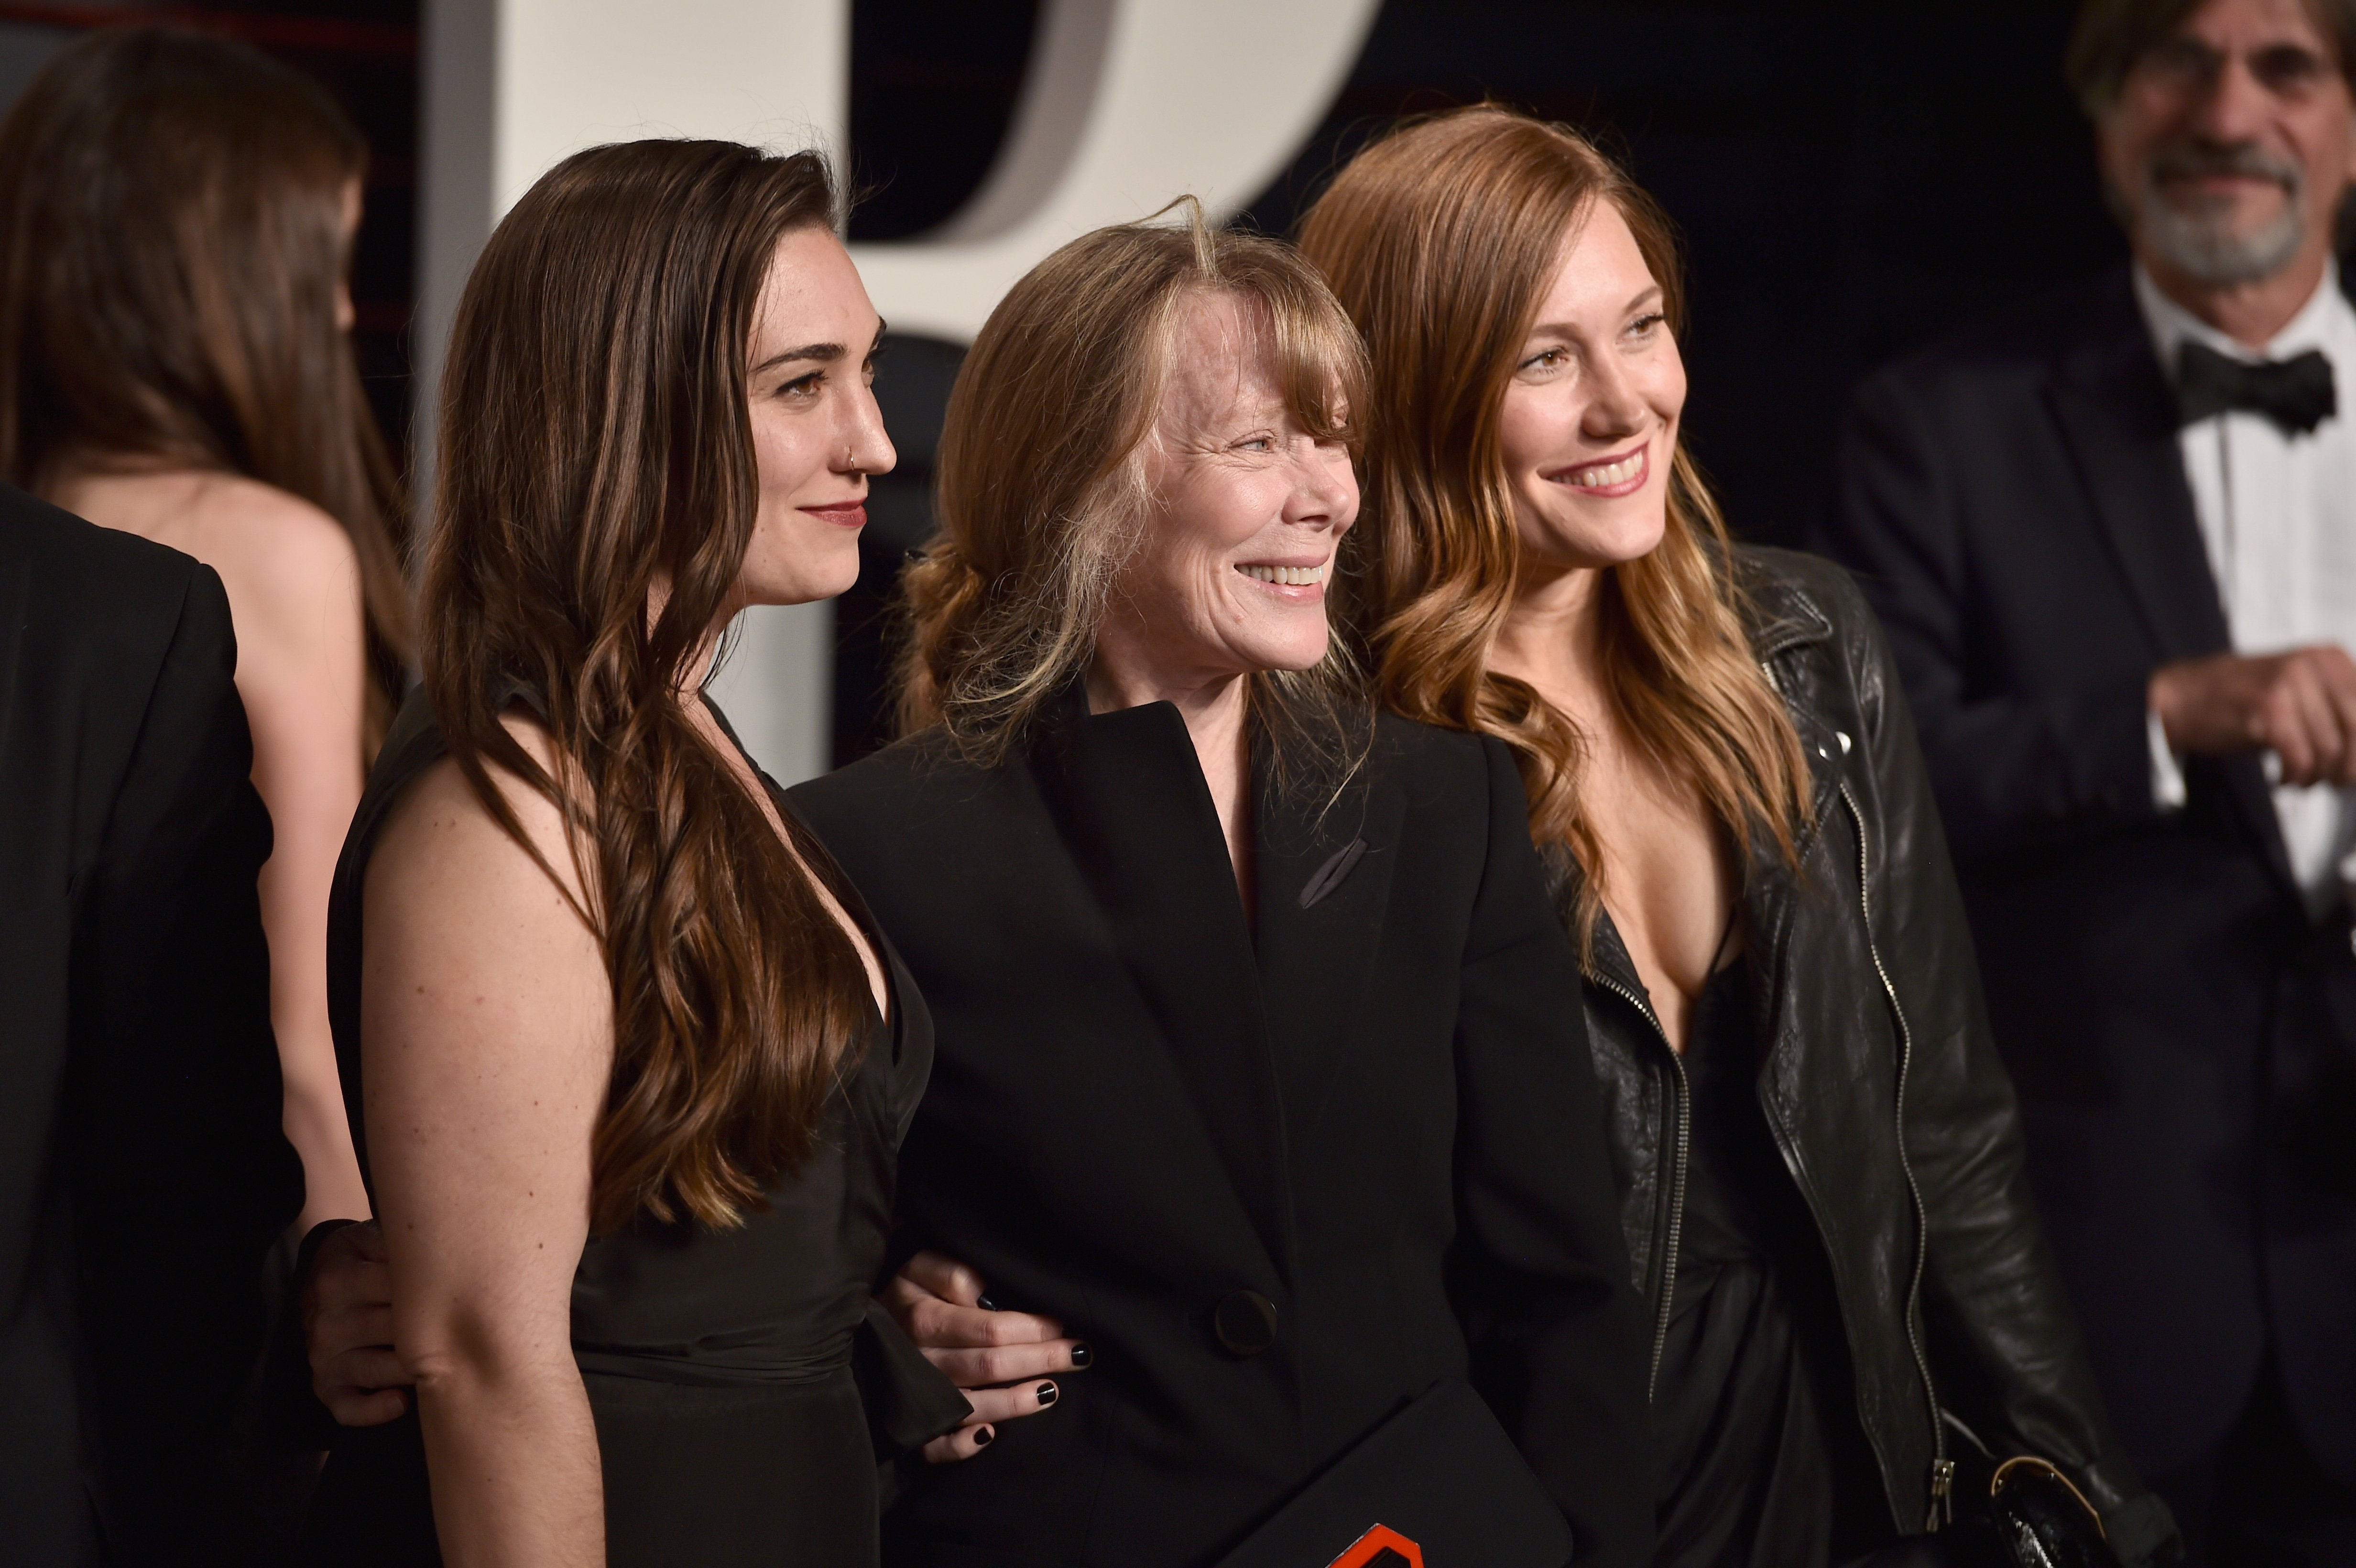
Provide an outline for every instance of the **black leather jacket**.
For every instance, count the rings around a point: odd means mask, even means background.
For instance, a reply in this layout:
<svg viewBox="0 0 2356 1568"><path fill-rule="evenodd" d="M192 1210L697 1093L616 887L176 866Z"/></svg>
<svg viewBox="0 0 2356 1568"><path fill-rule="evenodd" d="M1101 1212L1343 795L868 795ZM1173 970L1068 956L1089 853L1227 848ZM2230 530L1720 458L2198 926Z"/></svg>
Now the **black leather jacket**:
<svg viewBox="0 0 2356 1568"><path fill-rule="evenodd" d="M1855 1374L1858 1409L1901 1532L1937 1528L1955 1436L1935 1413L1944 1407L2000 1456L2029 1452L2054 1461L2077 1482L2132 1553L2167 1522L2118 1454L2032 1209L2014 1093L1989 1036L1968 929L1911 720L1878 624L1840 568L1791 552L1743 549L1737 558L1752 648L1786 703L1814 778L1797 875L1771 844L1752 847L1744 889L1763 1055L1758 1094L1774 1138L1816 1222L1832 1270ZM1623 944L1606 919L1599 923L1587 966L1586 1005L1635 1284L1653 1309L1653 1370L1669 1318L1688 1127L1683 1064L1669 1049Z"/></svg>

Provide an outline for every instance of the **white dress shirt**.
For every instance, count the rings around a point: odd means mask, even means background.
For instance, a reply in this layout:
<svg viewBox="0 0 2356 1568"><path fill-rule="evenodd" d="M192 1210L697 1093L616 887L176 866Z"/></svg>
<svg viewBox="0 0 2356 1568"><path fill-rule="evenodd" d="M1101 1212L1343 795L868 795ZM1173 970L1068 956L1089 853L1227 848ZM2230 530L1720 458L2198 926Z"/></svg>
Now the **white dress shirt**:
<svg viewBox="0 0 2356 1568"><path fill-rule="evenodd" d="M2256 656L2325 642L2356 652L2356 436L2350 404L2356 389L2356 315L2329 267L2318 292L2261 353L2254 353L2168 299L2139 266L2134 279L2136 297L2167 376L2174 379L2179 345L2189 340L2239 360L2285 360L2318 349L2333 363L2340 411L2307 434L2288 433L2263 414L2234 410L2182 428L2179 444L2198 519L2235 653ZM2356 877L2356 792L2328 785L2277 787L2272 796L2292 869L2312 913L2319 916L2344 898ZM2154 714L2150 720L2155 801L2165 809L2181 805L2185 796L2183 775ZM2265 759L2270 779L2279 764L2271 752Z"/></svg>

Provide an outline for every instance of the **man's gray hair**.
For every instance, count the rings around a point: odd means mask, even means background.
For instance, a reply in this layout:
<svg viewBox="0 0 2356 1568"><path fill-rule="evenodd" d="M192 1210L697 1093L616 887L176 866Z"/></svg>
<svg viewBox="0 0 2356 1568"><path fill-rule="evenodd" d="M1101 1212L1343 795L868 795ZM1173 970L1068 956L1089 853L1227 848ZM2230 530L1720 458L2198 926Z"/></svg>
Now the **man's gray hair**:
<svg viewBox="0 0 2356 1568"><path fill-rule="evenodd" d="M2140 58L2201 7L2207 0L2083 0L2065 56L2064 75L2090 116L2099 116L2115 101L2126 76ZM2356 86L2356 0L2304 0L2319 28L2333 45L2339 68Z"/></svg>

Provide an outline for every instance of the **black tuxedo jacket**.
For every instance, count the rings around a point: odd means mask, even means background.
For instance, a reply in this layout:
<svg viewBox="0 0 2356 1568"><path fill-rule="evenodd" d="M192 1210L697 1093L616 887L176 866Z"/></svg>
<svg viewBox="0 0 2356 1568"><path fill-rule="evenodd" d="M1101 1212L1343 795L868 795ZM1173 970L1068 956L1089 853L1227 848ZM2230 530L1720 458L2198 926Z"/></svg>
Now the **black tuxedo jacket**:
<svg viewBox="0 0 2356 1568"><path fill-rule="evenodd" d="M1637 1565L1649 1560L1654 1482L1644 1440L1644 1342L1619 1232L1573 955L1548 906L1515 768L1501 745L1384 718L1370 762L1334 802L1256 781L1256 922L1247 922L1216 816L1182 719L1165 703L1092 717L1070 700L1028 755L987 772L957 762L936 739L905 742L790 795L866 898L922 986L937 1027L935 1076L902 1153L900 1200L910 1237L974 1264L1001 1305L1054 1313L1096 1353L1050 1412L1010 1424L975 1461L921 1468L886 1521L886 1559L907 1564L1208 1564L1355 1440L1440 1377L1470 1372L1574 1526L1584 1563ZM1258 1311L1245 1293L1273 1307L1273 1345L1255 1354L1221 1340Z"/></svg>
<svg viewBox="0 0 2356 1568"><path fill-rule="evenodd" d="M251 784L247 720L231 680L236 655L226 598L214 572L175 550L90 525L0 485L0 1557L16 1564L176 1561L198 1513L223 1429L261 1342L262 1255L301 1205L300 1167L280 1130L281 1095L255 879L271 846L270 823Z"/></svg>
<svg viewBox="0 0 2356 1568"><path fill-rule="evenodd" d="M2356 1481L2356 975L2346 917L2310 925L2293 882L2256 756L2191 761L2187 807L2164 815L2152 802L2145 687L2159 664L2228 649L2228 633L2181 464L2172 398L2123 271L2091 292L1979 327L1870 377L1857 391L1840 436L1834 486L1813 543L1849 565L1882 622L1905 681L1973 921L1992 1021L2022 1099L2032 1182L2119 1430L2143 1473L2166 1477L2211 1450L2242 1411L2270 1343L2310 1444L2344 1477Z"/></svg>

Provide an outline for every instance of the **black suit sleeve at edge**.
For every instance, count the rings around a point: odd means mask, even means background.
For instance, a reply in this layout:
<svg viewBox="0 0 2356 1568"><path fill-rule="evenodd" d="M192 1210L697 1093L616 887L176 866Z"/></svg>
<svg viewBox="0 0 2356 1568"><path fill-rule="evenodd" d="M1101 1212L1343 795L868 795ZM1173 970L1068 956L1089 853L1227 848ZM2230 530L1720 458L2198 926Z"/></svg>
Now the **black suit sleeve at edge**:
<svg viewBox="0 0 2356 1568"><path fill-rule="evenodd" d="M2036 1453L2065 1467L2101 1510L2126 1561L2136 1561L2173 1531L2172 1520L2138 1482L2109 1430L2076 1325L2035 1214L2016 1098L1989 1029L1964 908L1904 696L1888 650L1861 603L1846 615L1867 629L1860 663L1850 677L1866 702L1866 752L1888 837L1875 852L1891 856L1876 893L1874 937L1888 960L1913 1040L1904 1123L1909 1155L1924 1200L1930 1238L1923 1303L1941 1399L2000 1455Z"/></svg>
<svg viewBox="0 0 2356 1568"><path fill-rule="evenodd" d="M1527 835L1525 794L1508 752L1494 740L1484 740L1490 816L1488 859L1463 967L1456 1043L1460 1093L1457 1185L1461 1228L1452 1266L1459 1303L1473 1341L1473 1380L1569 1519L1578 1543L1578 1563L1641 1568L1653 1555L1655 1492L1644 1384L1645 1349L1602 1142L1603 1120L1587 1045L1574 955L1545 894L1539 864Z"/></svg>
<svg viewBox="0 0 2356 1568"><path fill-rule="evenodd" d="M2154 816L2144 675L2036 695L1971 696L1966 669L1966 608L1970 588L1953 476L1945 472L1933 421L1901 371L1884 371L1862 384L1845 414L1837 443L1832 489L1815 518L1811 547L1848 565L1880 620L1912 699L1922 746L1955 845L1966 854L2004 849L2047 823L2091 812L2131 818Z"/></svg>
<svg viewBox="0 0 2356 1568"><path fill-rule="evenodd" d="M197 567L89 881L75 932L68 1111L86 1397L103 1449L91 1455L101 1516L124 1560L142 1561L187 1527L208 1483L214 1449L261 1344L262 1257L302 1202L300 1165L281 1130L281 1079L269 1014L269 973L255 880L272 845L269 819L250 781L252 756L246 716L232 682L236 651L225 593L213 571Z"/></svg>

